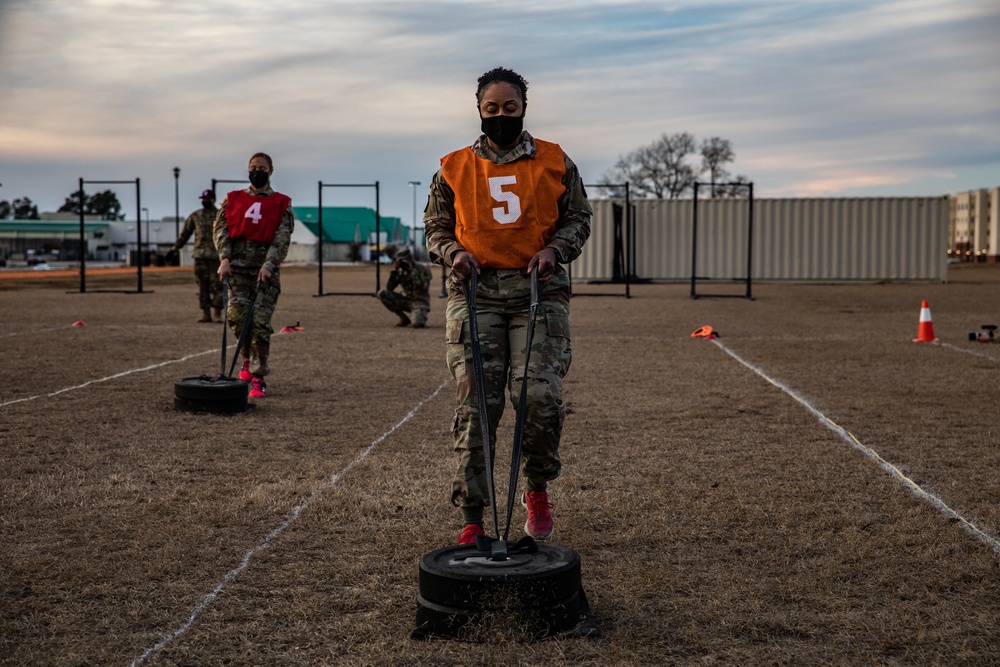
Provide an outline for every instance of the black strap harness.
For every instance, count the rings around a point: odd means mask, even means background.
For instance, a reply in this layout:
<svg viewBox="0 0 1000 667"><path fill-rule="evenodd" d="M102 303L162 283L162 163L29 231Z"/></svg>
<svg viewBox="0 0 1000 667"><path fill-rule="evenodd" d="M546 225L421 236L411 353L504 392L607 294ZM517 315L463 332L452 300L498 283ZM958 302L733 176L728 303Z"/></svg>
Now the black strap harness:
<svg viewBox="0 0 1000 667"><path fill-rule="evenodd" d="M493 446L490 437L490 427L478 327L478 316L476 308L477 274L474 270L469 279L462 282L469 316L472 355L487 477L487 483L495 536L481 535L476 538L476 553L471 553L460 558L479 557L489 553L489 560L499 561L507 560L510 555L533 553L538 550L537 544L531 536L523 538L512 546L507 543L516 495L523 441L531 350L540 296L537 269L530 272L531 286L531 295L525 355L525 366L520 389L520 395L515 420L508 491L506 523L501 540L499 533L494 477Z"/></svg>

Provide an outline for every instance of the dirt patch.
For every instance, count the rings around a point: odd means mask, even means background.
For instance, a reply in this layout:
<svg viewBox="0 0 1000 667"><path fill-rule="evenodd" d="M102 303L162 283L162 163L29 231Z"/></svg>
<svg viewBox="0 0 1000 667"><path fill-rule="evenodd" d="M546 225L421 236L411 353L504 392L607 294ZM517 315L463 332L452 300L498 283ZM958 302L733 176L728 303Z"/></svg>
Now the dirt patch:
<svg viewBox="0 0 1000 667"><path fill-rule="evenodd" d="M689 299L687 285L632 285L632 299L583 297L572 300L574 362L565 387L569 412L563 444L564 475L551 486L557 541L581 554L584 586L604 638L522 642L487 626L475 642L412 642L419 558L456 539L461 519L447 503L454 460L449 444L454 398L444 359L444 301L435 297L427 330L396 329L395 318L370 296L316 296L316 268L286 268L275 328L300 323L304 330L274 337L268 398L256 410L237 416L183 414L172 409L173 382L181 377L218 372L221 325L200 324L194 279L185 272L149 272L146 293L74 293L72 284L26 285L2 281L0 435L0 664L296 665L543 664L992 664L1000 628L998 433L995 384L1000 346L968 342L967 333L1000 319L1000 267L958 267L947 284L755 285L756 299ZM374 281L370 268L327 269L327 290L367 292ZM939 345L912 343L923 299L929 300ZM499 460L505 461L511 437L509 413L499 436ZM955 511L951 516L907 488L907 480ZM714 343L688 335L706 323L722 333ZM134 286L134 276L103 277L109 288ZM587 286L586 292L624 292L620 286ZM890 475L872 453L898 471Z"/></svg>

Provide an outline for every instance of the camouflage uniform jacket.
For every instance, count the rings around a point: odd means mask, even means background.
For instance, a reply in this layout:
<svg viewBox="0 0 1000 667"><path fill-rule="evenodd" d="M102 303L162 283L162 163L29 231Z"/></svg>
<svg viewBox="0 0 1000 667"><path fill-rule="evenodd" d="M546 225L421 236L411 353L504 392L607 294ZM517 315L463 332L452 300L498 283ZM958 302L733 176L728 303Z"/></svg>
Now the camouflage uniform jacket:
<svg viewBox="0 0 1000 667"><path fill-rule="evenodd" d="M258 267L265 266L272 271L279 267L287 255L294 226L294 214L290 204L276 230L274 238L270 244L241 239L230 238L226 216L226 202L224 198L214 224L214 237L220 260L228 259L233 267ZM245 188L246 193L258 196L269 196L275 192L269 185L259 190L252 187Z"/></svg>
<svg viewBox="0 0 1000 667"><path fill-rule="evenodd" d="M567 188L558 200L559 216L556 233L547 245L555 251L556 259L561 266L577 258L590 234L590 223L592 212L578 168L564 152L566 169L562 181ZM451 268L454 255L463 248L458 243L455 232L456 228L455 197L454 191L444 178L439 170L432 179L424 221L427 246L432 261ZM496 164L505 164L520 159L532 159L536 151L534 138L524 130L519 144L508 152L500 154L490 148L485 135L481 135L471 147L475 154ZM569 284L565 271L560 267L550 283L550 288Z"/></svg>
<svg viewBox="0 0 1000 667"><path fill-rule="evenodd" d="M386 289L390 291L394 290L397 286L401 287L404 296L409 299L412 305L423 305L429 309L430 304L429 289L432 278L431 270L422 264L414 262L412 270L405 270L401 267L393 268L387 280Z"/></svg>
<svg viewBox="0 0 1000 667"><path fill-rule="evenodd" d="M210 208L202 208L190 214L186 219L183 230L172 247L176 252L181 250L193 233L195 240L191 255L192 259L218 259L218 253L215 246L213 231L213 224L217 215L217 210L214 206Z"/></svg>

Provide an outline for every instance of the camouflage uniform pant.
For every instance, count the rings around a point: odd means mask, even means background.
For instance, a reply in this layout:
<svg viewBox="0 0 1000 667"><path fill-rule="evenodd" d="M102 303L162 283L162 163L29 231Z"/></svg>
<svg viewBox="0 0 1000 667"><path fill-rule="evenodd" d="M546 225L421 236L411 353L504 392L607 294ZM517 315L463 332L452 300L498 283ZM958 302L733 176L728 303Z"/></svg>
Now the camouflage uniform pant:
<svg viewBox="0 0 1000 667"><path fill-rule="evenodd" d="M280 291L280 269L276 268L267 282L261 285L253 311L251 324L241 350L242 355L250 360L250 370L254 375L265 376L269 374L268 360L270 345L270 338L273 333L271 322L272 317ZM248 307L256 289L259 267L233 267L229 279L229 286L227 320L235 336L239 336L243 327Z"/></svg>
<svg viewBox="0 0 1000 667"><path fill-rule="evenodd" d="M563 379L569 369L572 355L569 332L569 291L563 287L542 294L538 310L531 350L523 437L522 474L530 491L544 491L547 482L559 476L561 465L558 448L566 411L561 398ZM478 320L491 442L496 443L496 429L504 410L507 390L512 405L517 411L524 368L530 301L530 282L525 273L516 271L483 271L479 279L477 298ZM467 308L463 293L450 288L447 312L447 363L456 382L458 407L455 412L453 430L454 446L460 458L452 490L452 503L462 508L467 521L475 520L475 509L489 504L482 432L476 388Z"/></svg>
<svg viewBox="0 0 1000 667"><path fill-rule="evenodd" d="M222 309L221 281L218 274L220 259L207 259L195 258L194 263L194 272L199 288L199 303L202 310L211 308Z"/></svg>
<svg viewBox="0 0 1000 667"><path fill-rule="evenodd" d="M413 322L415 325L422 326L426 324L429 310L429 304L415 299L411 299L405 295L401 293L384 289L380 289L376 294L379 299L388 310L398 315L409 313L413 313Z"/></svg>

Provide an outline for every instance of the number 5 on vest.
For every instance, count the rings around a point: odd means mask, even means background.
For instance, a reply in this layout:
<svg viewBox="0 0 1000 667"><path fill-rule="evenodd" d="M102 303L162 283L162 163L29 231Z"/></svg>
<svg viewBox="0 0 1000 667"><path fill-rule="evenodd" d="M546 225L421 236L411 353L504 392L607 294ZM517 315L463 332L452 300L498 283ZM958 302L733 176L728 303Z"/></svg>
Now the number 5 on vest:
<svg viewBox="0 0 1000 667"><path fill-rule="evenodd" d="M492 208L493 218L500 224L510 224L515 222L521 217L521 209L519 197L513 192L503 190L503 186L516 184L516 175L490 177L488 180L490 193L493 199L505 206Z"/></svg>

